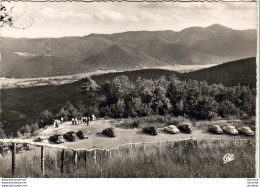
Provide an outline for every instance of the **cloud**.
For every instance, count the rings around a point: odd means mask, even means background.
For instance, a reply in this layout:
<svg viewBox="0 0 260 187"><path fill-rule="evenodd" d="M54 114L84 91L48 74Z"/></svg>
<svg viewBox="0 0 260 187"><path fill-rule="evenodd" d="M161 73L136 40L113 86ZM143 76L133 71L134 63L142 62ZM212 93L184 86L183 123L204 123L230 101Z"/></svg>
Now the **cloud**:
<svg viewBox="0 0 260 187"><path fill-rule="evenodd" d="M213 10L220 9L224 10L226 9L231 10L238 9L243 10L255 8L257 3L255 2L225 2L219 3L221 2L145 2L141 3L137 3L136 6L141 9L187 9L209 10Z"/></svg>
<svg viewBox="0 0 260 187"><path fill-rule="evenodd" d="M51 20L64 21L71 21L80 20L78 21L86 20L90 20L92 19L91 16L85 13L79 12L67 11L63 11L65 10L54 8L48 7L34 12L35 17L38 18Z"/></svg>
<svg viewBox="0 0 260 187"><path fill-rule="evenodd" d="M82 22L84 21L93 22L97 21L106 22L154 22L171 21L171 16L166 14L166 15L161 14L157 13L152 13L148 11L124 13L122 10L122 12L118 11L110 10L104 10L97 12L92 12L84 13L86 12L67 11L60 9L53 8L49 7L36 11L35 12L35 17L41 19L46 19L54 21L54 20L58 21L75 22Z"/></svg>

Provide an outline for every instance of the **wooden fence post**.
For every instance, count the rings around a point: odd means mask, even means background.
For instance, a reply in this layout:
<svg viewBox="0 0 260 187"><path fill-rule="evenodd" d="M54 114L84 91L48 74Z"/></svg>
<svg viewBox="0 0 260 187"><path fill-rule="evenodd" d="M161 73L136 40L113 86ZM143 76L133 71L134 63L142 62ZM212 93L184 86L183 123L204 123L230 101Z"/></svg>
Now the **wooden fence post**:
<svg viewBox="0 0 260 187"><path fill-rule="evenodd" d="M96 150L94 150L93 159L95 163L97 160Z"/></svg>
<svg viewBox="0 0 260 187"><path fill-rule="evenodd" d="M130 150L129 153L132 154L133 153L132 148L133 150L133 144L131 142L130 146Z"/></svg>
<svg viewBox="0 0 260 187"><path fill-rule="evenodd" d="M41 146L41 170L43 177L45 174L45 150L44 146Z"/></svg>
<svg viewBox="0 0 260 187"><path fill-rule="evenodd" d="M111 154L112 154L110 149L109 152L109 160L111 158Z"/></svg>
<svg viewBox="0 0 260 187"><path fill-rule="evenodd" d="M16 160L16 143L12 143L12 174L13 178L15 174Z"/></svg>
<svg viewBox="0 0 260 187"><path fill-rule="evenodd" d="M85 166L87 166L87 155L88 151L86 149L84 159L85 163Z"/></svg>
<svg viewBox="0 0 260 187"><path fill-rule="evenodd" d="M118 151L118 155L120 155L120 147L118 145L117 153Z"/></svg>
<svg viewBox="0 0 260 187"><path fill-rule="evenodd" d="M60 170L62 175L64 172L64 167L65 153L65 149L62 149L61 156L61 169Z"/></svg>
<svg viewBox="0 0 260 187"><path fill-rule="evenodd" d="M77 168L78 159L78 155L77 151L74 151L74 163Z"/></svg>

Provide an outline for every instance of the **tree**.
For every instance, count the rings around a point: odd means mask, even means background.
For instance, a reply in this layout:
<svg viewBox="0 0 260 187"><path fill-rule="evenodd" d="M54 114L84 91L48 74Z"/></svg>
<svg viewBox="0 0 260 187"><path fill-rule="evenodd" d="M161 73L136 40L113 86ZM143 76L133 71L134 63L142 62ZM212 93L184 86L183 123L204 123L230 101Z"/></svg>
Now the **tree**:
<svg viewBox="0 0 260 187"><path fill-rule="evenodd" d="M25 137L26 138L30 137L31 135L31 129L29 125L28 124L24 126L23 126L18 130L17 135L19 138Z"/></svg>
<svg viewBox="0 0 260 187"><path fill-rule="evenodd" d="M39 117L38 124L40 128L45 127L47 125L48 125L52 124L54 116L53 115L50 111L46 110L42 112L41 112Z"/></svg>
<svg viewBox="0 0 260 187"><path fill-rule="evenodd" d="M92 77L86 77L82 79L83 81L83 85L82 83L80 90L81 88L81 93L84 94L88 95L89 97L94 96L99 87L93 79L90 78Z"/></svg>
<svg viewBox="0 0 260 187"><path fill-rule="evenodd" d="M2 27L6 25L11 26L13 25L13 17L11 16L12 8L9 10L7 10L6 6L5 6L1 4L0 5L0 27Z"/></svg>
<svg viewBox="0 0 260 187"><path fill-rule="evenodd" d="M18 16L13 15L13 11L14 7L9 7L1 3L0 6L0 27L9 26L16 29L25 29L33 25L34 19L32 17L28 16L26 16L26 18L30 18L30 22L29 20L23 20L21 24L18 25L18 24L15 25L16 22L17 24L19 19L20 20L24 17L27 8L27 4L25 2L24 5L25 5L24 10L21 14L17 15Z"/></svg>
<svg viewBox="0 0 260 187"><path fill-rule="evenodd" d="M116 104L118 101L120 96L119 95L119 91L117 87L112 83L109 81L107 81L101 85L99 93L104 96L104 100L101 102L104 102L100 105L111 106L112 104Z"/></svg>
<svg viewBox="0 0 260 187"><path fill-rule="evenodd" d="M161 115L163 115L168 114L172 107L171 103L170 102L169 98L166 97L166 89L167 89L166 85L159 84L156 88L155 88L153 96L153 102L152 107L155 113Z"/></svg>
<svg viewBox="0 0 260 187"><path fill-rule="evenodd" d="M4 127L2 123L0 121L0 139L6 138L6 136L5 132L3 128Z"/></svg>
<svg viewBox="0 0 260 187"><path fill-rule="evenodd" d="M135 88L134 84L132 84L129 80L127 76L119 76L115 78L112 82L113 86L117 89L119 97L121 97L122 99L122 97L131 93L133 93L134 88Z"/></svg>
<svg viewBox="0 0 260 187"><path fill-rule="evenodd" d="M236 108L235 104L228 100L226 100L222 101L219 105L218 110L218 112L220 116L225 118L231 116L235 116L239 114L239 112L238 108Z"/></svg>
<svg viewBox="0 0 260 187"><path fill-rule="evenodd" d="M78 111L81 115L82 116L86 115L87 111L88 113L87 109L82 100L81 100L79 101L78 101L77 105L76 105L78 109Z"/></svg>
<svg viewBox="0 0 260 187"><path fill-rule="evenodd" d="M73 118L78 118L82 116L82 115L73 105L69 100L61 109L59 113L58 114L59 117L63 117L66 120L71 120Z"/></svg>

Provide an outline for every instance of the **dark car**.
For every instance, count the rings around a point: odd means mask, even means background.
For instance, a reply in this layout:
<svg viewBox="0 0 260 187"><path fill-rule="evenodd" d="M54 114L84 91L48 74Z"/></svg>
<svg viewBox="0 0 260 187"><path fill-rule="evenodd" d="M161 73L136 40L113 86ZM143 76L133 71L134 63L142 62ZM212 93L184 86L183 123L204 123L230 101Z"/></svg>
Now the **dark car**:
<svg viewBox="0 0 260 187"><path fill-rule="evenodd" d="M192 124L190 123L182 123L178 125L179 130L186 133L190 134L194 131L193 128Z"/></svg>
<svg viewBox="0 0 260 187"><path fill-rule="evenodd" d="M75 132L73 131L69 131L71 132L68 132L62 136L67 140L72 142L73 141L79 140L78 139L78 138Z"/></svg>
<svg viewBox="0 0 260 187"><path fill-rule="evenodd" d="M159 131L154 127L144 127L142 130L143 132L149 134L154 135L158 135L159 133Z"/></svg>
<svg viewBox="0 0 260 187"><path fill-rule="evenodd" d="M87 139L88 137L84 135L85 134L81 131L78 131L76 134L79 139Z"/></svg>
<svg viewBox="0 0 260 187"><path fill-rule="evenodd" d="M45 137L42 136L38 137L33 141L43 143L48 143L48 139Z"/></svg>
<svg viewBox="0 0 260 187"><path fill-rule="evenodd" d="M23 144L17 144L16 147L16 154L22 153L24 149L24 148Z"/></svg>
<svg viewBox="0 0 260 187"><path fill-rule="evenodd" d="M12 153L11 152L10 146L3 145L1 146L0 147L0 154L3 156L5 156Z"/></svg>
<svg viewBox="0 0 260 187"><path fill-rule="evenodd" d="M64 143L63 135L61 134L55 134L57 135L50 136L49 140L57 144Z"/></svg>
<svg viewBox="0 0 260 187"><path fill-rule="evenodd" d="M24 149L24 150L29 151L27 150L31 150L35 148L36 147L30 144L25 144L23 145Z"/></svg>
<svg viewBox="0 0 260 187"><path fill-rule="evenodd" d="M116 137L117 136L117 132L116 131L114 128L106 128L108 129L104 129L102 132L102 134L106 135L110 137Z"/></svg>

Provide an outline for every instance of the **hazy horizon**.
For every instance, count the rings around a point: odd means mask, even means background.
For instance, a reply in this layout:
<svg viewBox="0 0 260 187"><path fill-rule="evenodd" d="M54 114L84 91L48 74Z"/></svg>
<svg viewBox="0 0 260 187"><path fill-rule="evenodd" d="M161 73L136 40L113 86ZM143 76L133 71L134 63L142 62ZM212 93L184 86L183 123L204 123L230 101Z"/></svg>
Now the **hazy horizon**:
<svg viewBox="0 0 260 187"><path fill-rule="evenodd" d="M2 2L8 7L13 7L12 14L14 18L18 18L14 25L16 27L29 27L25 29L17 29L6 26L1 29L1 37L24 38L50 38L73 37L79 37L86 36L90 34L107 34L120 33L130 31L162 31L169 30L177 32L190 27L207 27L214 24L219 24L232 29L239 30L257 29L257 2L193 2L188 3L174 2L160 2L155 3L141 2L136 3L122 2L108 2L104 3L98 2L89 3L79 2Z"/></svg>
<svg viewBox="0 0 260 187"><path fill-rule="evenodd" d="M57 37L39 37L35 38L25 37L16 37L2 36L5 38L9 38L24 39L22 38L29 39L37 39L44 38L42 39L47 38L45 39L50 38L58 38L75 37L84 37L88 36L92 34L107 35L117 34L129 32L161 32L168 31L177 32L181 32L183 30L190 28L196 27L205 28L209 27L213 25L219 25L224 26L223 25L217 23L204 27L196 26L192 26L185 28L184 28L181 30L175 31L177 30L130 30L121 32L109 33L92 33L84 35L77 35L79 36L75 35L76 36L72 35ZM226 28L229 28L235 30L257 30L255 29L235 29L228 27ZM223 27L227 27L225 26Z"/></svg>

